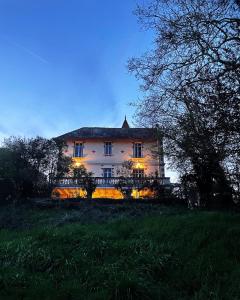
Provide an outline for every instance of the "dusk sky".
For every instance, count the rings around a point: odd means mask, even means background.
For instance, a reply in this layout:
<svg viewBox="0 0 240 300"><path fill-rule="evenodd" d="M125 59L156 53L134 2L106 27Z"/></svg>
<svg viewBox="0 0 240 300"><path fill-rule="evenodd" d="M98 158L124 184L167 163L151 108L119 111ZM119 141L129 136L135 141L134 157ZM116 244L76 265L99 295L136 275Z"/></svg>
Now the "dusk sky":
<svg viewBox="0 0 240 300"><path fill-rule="evenodd" d="M147 48L151 47L151 35L141 29L132 11L136 8L137 0L114 1L110 0L43 0L39 1L29 0L0 0L0 106L1 110L0 129L0 138L12 135L22 135L28 137L39 135L46 137L52 137L85 126L121 127L125 113L131 125L134 108L129 107L128 103L136 99L140 94L138 81L127 71L127 60L132 57L141 55Z"/></svg>
<svg viewBox="0 0 240 300"><path fill-rule="evenodd" d="M31 0L0 0L0 106L1 110L0 129L0 141L12 135L31 137L38 135L50 138L84 126L120 127L126 114L130 125L132 125L134 109L128 105L140 96L139 85L134 76L128 73L127 62L129 58L143 54L152 44L152 37L150 33L143 31L133 12L137 4L143 2L135 0L114 1L110 0L43 0L39 1Z"/></svg>

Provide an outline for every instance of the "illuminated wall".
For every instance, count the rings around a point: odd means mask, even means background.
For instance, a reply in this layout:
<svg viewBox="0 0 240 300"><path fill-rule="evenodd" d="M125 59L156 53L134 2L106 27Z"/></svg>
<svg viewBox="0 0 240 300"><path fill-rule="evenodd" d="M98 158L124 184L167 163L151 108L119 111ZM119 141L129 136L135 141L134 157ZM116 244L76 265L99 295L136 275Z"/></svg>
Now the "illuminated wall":
<svg viewBox="0 0 240 300"><path fill-rule="evenodd" d="M52 196L53 200L55 198L65 199L66 198L75 198L82 197L80 198L86 197L86 193L83 189L79 188L54 188L52 192L51 198Z"/></svg>
<svg viewBox="0 0 240 300"><path fill-rule="evenodd" d="M102 198L119 199L123 199L123 196L121 192L115 188L97 188L93 194L93 198Z"/></svg>
<svg viewBox="0 0 240 300"><path fill-rule="evenodd" d="M131 194L134 199L143 198L153 198L154 196L154 192L149 189L145 188L145 189L139 191L135 189L133 189L132 194Z"/></svg>
<svg viewBox="0 0 240 300"><path fill-rule="evenodd" d="M79 197L84 198L86 197L86 193L83 189L77 188L55 188L52 193L52 197L53 199L58 198L62 199L71 198L77 198ZM95 192L93 194L93 198L101 198L118 199L122 199L124 198L122 194L118 189L114 188L96 188ZM132 197L134 198L138 198L153 197L154 193L148 189L146 189L139 191L134 189L132 193Z"/></svg>
<svg viewBox="0 0 240 300"><path fill-rule="evenodd" d="M83 141L81 140L78 141L84 143L83 157L72 158L75 162L76 166L83 164L87 169L89 171L93 172L94 176L99 177L103 176L102 168L112 168L113 172L112 177L117 176L117 170L121 168L123 162L127 160L132 160L134 163L134 168L143 168L146 175L154 174L157 170L159 174L159 160L152 155L152 150L156 150L156 142L150 141L143 141L143 150L144 158L133 158L133 140L112 140L112 156L104 156L104 139L95 140L93 139ZM66 141L68 146L64 152L65 155L72 157L74 150L74 141L72 140Z"/></svg>

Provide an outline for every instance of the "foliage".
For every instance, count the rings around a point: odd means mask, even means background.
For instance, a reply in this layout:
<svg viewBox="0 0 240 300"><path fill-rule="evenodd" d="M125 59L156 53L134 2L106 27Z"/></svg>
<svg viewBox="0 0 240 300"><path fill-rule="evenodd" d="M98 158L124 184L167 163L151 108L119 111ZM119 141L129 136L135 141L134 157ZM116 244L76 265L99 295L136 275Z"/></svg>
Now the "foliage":
<svg viewBox="0 0 240 300"><path fill-rule="evenodd" d="M64 156L63 151L64 144L60 141L50 140L39 137L28 139L17 137L12 137L5 140L3 146L0 150L0 178L6 181L12 182L13 188L11 192L9 189L9 194L13 194L17 197L23 197L49 194L51 191L54 178L61 176L68 171L71 163L71 159Z"/></svg>
<svg viewBox="0 0 240 300"><path fill-rule="evenodd" d="M92 172L88 172L84 165L79 165L81 166L75 167L73 169L73 176L78 180L78 184L82 186L86 191L88 200L92 198L92 195L95 190L97 186L96 180L93 178L93 174Z"/></svg>
<svg viewBox="0 0 240 300"><path fill-rule="evenodd" d="M147 183L146 187L147 187L154 192L154 196L155 198L160 200L161 202L162 203L171 204L173 200L173 198L175 198L174 194L172 193L173 187L172 185L165 185L161 184L157 178L156 178L149 182L145 182Z"/></svg>
<svg viewBox="0 0 240 300"><path fill-rule="evenodd" d="M165 186L159 182L158 176L158 172L155 173L155 176L152 175L133 178L133 162L130 160L123 162L121 168L117 172L118 175L120 175L119 179L115 187L123 193L125 199L130 199L133 189L138 191L149 190L153 192L154 198L159 199L163 203L172 203L174 197L171 186Z"/></svg>
<svg viewBox="0 0 240 300"><path fill-rule="evenodd" d="M124 160L120 167L121 168L117 169L117 175L123 177L132 177L133 163L134 162L130 160L126 160L125 162Z"/></svg>
<svg viewBox="0 0 240 300"><path fill-rule="evenodd" d="M9 203L13 198L14 200L15 194L15 188L14 181L10 179L6 178L0 178L0 205L5 205Z"/></svg>
<svg viewBox="0 0 240 300"><path fill-rule="evenodd" d="M115 186L123 195L125 199L130 199L131 197L132 191L134 187L134 182L132 176L133 163L131 160L127 160L122 163L120 168L117 170L117 174L119 177L119 179L116 185Z"/></svg>
<svg viewBox="0 0 240 300"><path fill-rule="evenodd" d="M82 225L78 223L21 231L1 230L0 235L0 281L1 285L0 298L5 299L83 299L179 299L187 300L194 299L232 299L238 300L240 294L239 277L239 266L240 229L239 216L226 213L190 212L179 215L174 214L135 219L125 219L104 224L96 224ZM49 211L41 211L33 216L36 221L45 214L51 215Z"/></svg>
<svg viewBox="0 0 240 300"><path fill-rule="evenodd" d="M239 107L240 103L239 90L240 67L239 60L240 47L239 28L239 1L175 0L153 0L147 5L138 7L136 13L144 27L153 31L155 36L154 48L138 59L132 59L129 63L129 68L142 83L141 87L145 93L144 99L137 103L137 119L142 126L158 124L165 137L165 151L174 166L184 174L194 174L195 182L200 197L201 205L208 206L214 201L214 190L216 182L221 195L219 201L228 207L232 202L232 187L229 182L229 173L234 174L239 173L238 169L240 128Z"/></svg>
<svg viewBox="0 0 240 300"><path fill-rule="evenodd" d="M196 180L194 174L185 174L185 175L181 177L181 183L182 191L184 199L188 202L188 207L190 208L199 207L200 205L199 200L198 189L197 191Z"/></svg>
<svg viewBox="0 0 240 300"><path fill-rule="evenodd" d="M125 199L130 199L133 189L140 191L148 187L149 187L149 182L146 176L144 177L138 177L134 178L133 175L133 167L134 163L130 160L127 160L122 163L121 167L117 170L117 174L120 175L117 184L114 186L123 194Z"/></svg>
<svg viewBox="0 0 240 300"><path fill-rule="evenodd" d="M130 199L131 197L132 191L134 187L133 179L132 178L128 178L126 177L120 176L117 183L115 184L115 188L119 190L121 192L125 199Z"/></svg>

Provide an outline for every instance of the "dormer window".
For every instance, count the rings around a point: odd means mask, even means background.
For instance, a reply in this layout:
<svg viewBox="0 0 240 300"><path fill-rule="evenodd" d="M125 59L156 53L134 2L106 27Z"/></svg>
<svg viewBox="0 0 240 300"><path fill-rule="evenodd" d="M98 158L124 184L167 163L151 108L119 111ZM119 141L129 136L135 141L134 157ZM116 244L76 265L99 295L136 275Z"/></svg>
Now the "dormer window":
<svg viewBox="0 0 240 300"><path fill-rule="evenodd" d="M74 145L74 157L83 157L83 143L81 142L75 142Z"/></svg>
<svg viewBox="0 0 240 300"><path fill-rule="evenodd" d="M104 145L104 155L109 156L113 155L112 154L112 142L105 142Z"/></svg>
<svg viewBox="0 0 240 300"><path fill-rule="evenodd" d="M136 158L141 158L143 155L142 156L143 152L142 147L142 143L134 143L133 146L133 157Z"/></svg>

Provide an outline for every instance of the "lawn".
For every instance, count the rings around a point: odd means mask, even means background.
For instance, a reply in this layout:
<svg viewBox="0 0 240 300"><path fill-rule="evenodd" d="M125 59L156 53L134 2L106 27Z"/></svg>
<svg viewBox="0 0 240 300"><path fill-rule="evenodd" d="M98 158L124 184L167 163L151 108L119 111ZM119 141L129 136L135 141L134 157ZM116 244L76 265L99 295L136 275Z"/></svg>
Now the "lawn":
<svg viewBox="0 0 240 300"><path fill-rule="evenodd" d="M213 212L191 212L183 209L169 208L161 206L137 205L83 206L76 210L58 209L41 210L37 209L28 209L1 211L0 218L1 225L0 238L0 299L60 299L64 300L77 299L225 299L240 299L240 214ZM14 224L14 214L16 219Z"/></svg>

